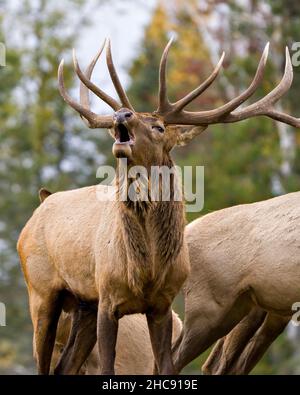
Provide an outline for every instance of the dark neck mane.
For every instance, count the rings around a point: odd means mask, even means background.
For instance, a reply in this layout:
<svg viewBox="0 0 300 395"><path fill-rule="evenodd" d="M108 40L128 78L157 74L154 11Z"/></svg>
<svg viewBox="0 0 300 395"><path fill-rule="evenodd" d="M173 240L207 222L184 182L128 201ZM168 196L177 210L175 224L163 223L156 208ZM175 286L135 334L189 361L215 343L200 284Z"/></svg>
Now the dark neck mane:
<svg viewBox="0 0 300 395"><path fill-rule="evenodd" d="M154 272L154 262L159 262L159 266L167 267L176 259L182 247L185 223L184 202L174 200L175 190L179 187L177 177L172 175L170 189L170 201L140 201L134 202L128 199L125 201L119 201L119 206L123 228L123 234L129 265L128 269L133 287L141 291L146 281L156 276ZM172 167L174 163L170 160L169 164L164 164L164 166ZM116 180L117 188L117 193L121 192L119 191L118 176Z"/></svg>

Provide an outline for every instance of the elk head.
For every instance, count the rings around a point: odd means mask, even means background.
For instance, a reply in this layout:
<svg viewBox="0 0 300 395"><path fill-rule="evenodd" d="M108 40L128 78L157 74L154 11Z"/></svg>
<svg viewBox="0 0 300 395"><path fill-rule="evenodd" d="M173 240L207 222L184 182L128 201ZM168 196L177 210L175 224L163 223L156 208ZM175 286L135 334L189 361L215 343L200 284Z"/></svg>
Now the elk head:
<svg viewBox="0 0 300 395"><path fill-rule="evenodd" d="M90 128L108 128L115 140L113 147L113 153L115 157L127 157L132 163L142 165L158 165L175 145L184 145L206 129L208 125L222 123L232 123L256 116L263 115L296 127L300 127L300 119L291 116L275 110L274 105L290 88L293 77L293 71L289 52L286 47L286 61L284 74L280 83L268 95L254 103L242 109L238 109L242 103L252 96L262 82L269 49L269 42L265 47L252 83L243 93L220 107L212 110L195 112L186 111L184 108L207 89L217 77L223 62L224 52L211 75L197 88L175 103L170 102L167 95L166 74L167 57L172 42L171 38L164 51L161 59L159 73L159 104L157 110L151 113L139 113L135 112L120 82L112 60L111 50L109 40L107 47L107 65L112 81L120 99L120 103L105 93L92 82L90 78L95 65L105 46L105 41L101 48L84 73L80 68L74 50L73 54L74 68L81 82L80 91L80 103L75 102L68 94L65 89L63 79L63 60L58 69L59 89L61 94L65 101L77 111ZM114 115L97 115L90 110L89 99L89 89L115 110Z"/></svg>

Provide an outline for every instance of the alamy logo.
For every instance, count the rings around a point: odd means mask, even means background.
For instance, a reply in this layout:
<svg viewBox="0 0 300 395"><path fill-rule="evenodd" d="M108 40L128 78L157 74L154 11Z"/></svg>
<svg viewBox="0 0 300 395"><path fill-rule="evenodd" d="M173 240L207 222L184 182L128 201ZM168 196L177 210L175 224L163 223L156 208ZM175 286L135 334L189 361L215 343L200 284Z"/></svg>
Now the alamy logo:
<svg viewBox="0 0 300 395"><path fill-rule="evenodd" d="M293 52L292 59L291 57L292 64L294 67L298 67L300 64L300 42L295 42L292 44L292 48L291 48Z"/></svg>
<svg viewBox="0 0 300 395"><path fill-rule="evenodd" d="M106 186L113 185L117 174L119 187L119 195L115 194L111 188L105 188L97 189L97 197L99 201L114 201L116 200L125 201L129 200L134 202L139 201L168 201L172 200L176 201L180 201L184 200L186 203L185 207L187 212L199 212L203 209L204 203L204 166L184 166L182 170L179 166L168 167L166 166L151 166L150 170L142 166L134 166L128 167L126 157L119 160L117 172L114 167L108 166L100 166L97 170L96 177L102 179L99 185Z"/></svg>
<svg viewBox="0 0 300 395"><path fill-rule="evenodd" d="M300 326L300 302L295 302L292 306L292 311L296 311L295 312L292 316L292 317L291 321L294 326Z"/></svg>

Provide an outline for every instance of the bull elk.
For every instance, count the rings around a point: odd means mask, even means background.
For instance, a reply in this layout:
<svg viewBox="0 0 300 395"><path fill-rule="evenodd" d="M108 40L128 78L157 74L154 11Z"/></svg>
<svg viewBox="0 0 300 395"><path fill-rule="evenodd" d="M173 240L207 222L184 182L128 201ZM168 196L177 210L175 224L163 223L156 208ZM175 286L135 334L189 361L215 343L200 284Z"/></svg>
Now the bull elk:
<svg viewBox="0 0 300 395"><path fill-rule="evenodd" d="M125 316L121 319L118 334L116 346L116 357L115 366L116 374L121 375L148 375L152 373L154 364L152 349L147 326L147 322L144 316L140 314L132 314L134 315ZM54 347L51 362L51 372L54 372L61 355L68 343L68 339L70 334L73 316L78 306L71 305L64 305L65 309L70 312L62 312L58 324ZM99 373L100 367L97 343L78 373L91 375ZM182 323L178 315L173 310L172 315L172 345L178 338L182 329ZM39 192L39 198L41 203L52 194L43 187Z"/></svg>
<svg viewBox="0 0 300 395"><path fill-rule="evenodd" d="M18 249L29 292L29 301L34 330L34 340L39 374L48 374L57 324L66 294L73 297L79 305L68 343L56 370L57 373L77 372L98 340L102 374L114 374L115 350L119 318L126 314L141 313L146 314L155 361L160 374L170 374L178 372L181 364L177 358L174 369L171 352L171 336L172 332L171 303L186 279L189 271L188 251L184 237L185 216L183 202L175 200L175 193L180 187L176 176L171 177L170 200L126 201L117 198L125 187L117 173L114 185L109 188L109 194L115 199L99 200L99 195L107 195L107 188L94 186L53 194L37 209L22 231L18 244ZM170 152L174 146L186 144L212 124L237 122L258 115L263 115L296 126L300 126L300 120L274 110L274 104L290 87L292 80L292 68L288 50L286 50L286 70L282 82L267 96L242 109L237 108L257 90L262 81L267 59L269 44L265 47L254 78L248 89L227 103L213 110L193 112L183 109L207 89L216 78L222 65L224 53L211 75L197 88L175 103L170 102L167 95L166 70L168 52L172 41L170 40L162 55L159 72L159 102L157 110L151 113L137 113L133 108L121 84L114 66L109 41L107 47L107 67L121 103L106 94L91 81L91 74L104 46L92 61L85 72L81 70L74 51L74 68L81 82L80 103L73 100L66 91L63 79L63 60L59 67L58 76L60 93L66 102L79 113L89 128L109 128L114 139L113 154L117 159L119 168L123 163L119 158L126 158L129 168L135 165L143 166L149 173L152 166L163 166L171 169L174 165ZM98 115L90 110L88 90L93 92L115 110L113 115ZM97 306L97 325L94 310L86 306ZM127 186L131 180L126 179Z"/></svg>
<svg viewBox="0 0 300 395"><path fill-rule="evenodd" d="M186 238L189 247L191 267L191 273L185 286L185 319L182 333L174 348L174 358L175 368L179 370L204 351L220 338L203 368L206 374L246 374L251 370L270 344L283 330L293 314L292 307L293 303L299 301L300 295L299 291L300 259L299 251L300 245L299 229L300 225L300 191L256 203L235 206L214 212L192 222L186 228Z"/></svg>

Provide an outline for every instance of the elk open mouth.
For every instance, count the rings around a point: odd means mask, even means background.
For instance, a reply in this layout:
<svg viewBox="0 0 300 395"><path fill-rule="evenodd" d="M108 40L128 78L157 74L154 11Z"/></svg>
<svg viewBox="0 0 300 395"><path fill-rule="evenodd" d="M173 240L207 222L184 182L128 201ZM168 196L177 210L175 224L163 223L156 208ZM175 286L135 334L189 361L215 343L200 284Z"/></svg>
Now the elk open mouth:
<svg viewBox="0 0 300 395"><path fill-rule="evenodd" d="M115 141L113 145L113 149L112 150L115 157L120 158L129 158L132 156L132 152L131 148L134 144L134 136L133 134L127 126L123 123L117 123L114 127L115 137Z"/></svg>
<svg viewBox="0 0 300 395"><path fill-rule="evenodd" d="M134 143L134 137L132 132L122 123L115 125L115 144L126 144L133 145Z"/></svg>

